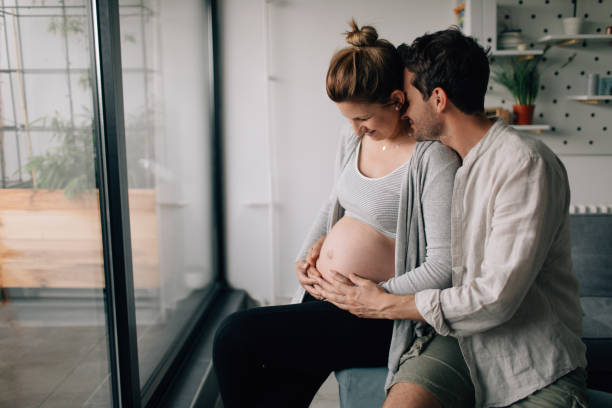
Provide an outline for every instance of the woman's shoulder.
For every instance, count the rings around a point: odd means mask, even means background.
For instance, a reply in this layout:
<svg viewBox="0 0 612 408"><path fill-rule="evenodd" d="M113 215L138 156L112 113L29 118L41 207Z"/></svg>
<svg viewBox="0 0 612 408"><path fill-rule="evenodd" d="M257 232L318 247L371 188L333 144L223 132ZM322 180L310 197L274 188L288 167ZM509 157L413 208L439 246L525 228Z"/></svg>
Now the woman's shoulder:
<svg viewBox="0 0 612 408"><path fill-rule="evenodd" d="M340 140L343 145L351 145L359 143L359 137L355 133L353 127L350 123L344 123L340 129Z"/></svg>
<svg viewBox="0 0 612 408"><path fill-rule="evenodd" d="M451 165L457 169L460 165L460 159L457 153L452 149L437 141L425 141L416 143L415 154L418 154L420 167L444 167Z"/></svg>
<svg viewBox="0 0 612 408"><path fill-rule="evenodd" d="M340 138L339 143L340 153L344 156L350 153L359 143L360 139L355 133L353 127L349 124L343 124L340 130Z"/></svg>

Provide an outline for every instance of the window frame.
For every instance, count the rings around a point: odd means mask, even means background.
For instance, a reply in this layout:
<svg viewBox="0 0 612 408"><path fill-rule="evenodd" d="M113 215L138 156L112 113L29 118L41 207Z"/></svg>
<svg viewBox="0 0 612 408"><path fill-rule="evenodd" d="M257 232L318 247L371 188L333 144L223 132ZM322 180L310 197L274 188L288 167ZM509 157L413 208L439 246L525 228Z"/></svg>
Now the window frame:
<svg viewBox="0 0 612 408"><path fill-rule="evenodd" d="M88 0L90 24L93 76L93 90L97 162L103 249L110 377L112 406L117 407L130 407L153 406L172 381L182 363L188 356L196 335L204 323L212 318L207 313L220 298L226 285L225 272L223 174L220 116L221 97L218 82L220 68L217 56L218 50L217 0L202 0L208 17L209 46L209 68L210 106L209 117L211 152L211 176L212 264L214 276L211 288L201 301L192 318L192 322L179 333L168 353L164 355L146 384L141 388L139 370L129 213L125 129L123 99L119 0Z"/></svg>

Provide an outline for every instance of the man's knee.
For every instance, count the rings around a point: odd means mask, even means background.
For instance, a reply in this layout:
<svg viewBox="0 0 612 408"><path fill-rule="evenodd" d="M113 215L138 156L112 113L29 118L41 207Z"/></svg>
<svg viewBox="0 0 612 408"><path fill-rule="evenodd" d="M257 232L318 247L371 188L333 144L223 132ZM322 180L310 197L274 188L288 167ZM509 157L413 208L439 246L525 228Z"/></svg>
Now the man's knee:
<svg viewBox="0 0 612 408"><path fill-rule="evenodd" d="M421 385L405 382L400 382L392 386L384 403L383 408L437 408L442 408L442 406L438 399L431 392Z"/></svg>

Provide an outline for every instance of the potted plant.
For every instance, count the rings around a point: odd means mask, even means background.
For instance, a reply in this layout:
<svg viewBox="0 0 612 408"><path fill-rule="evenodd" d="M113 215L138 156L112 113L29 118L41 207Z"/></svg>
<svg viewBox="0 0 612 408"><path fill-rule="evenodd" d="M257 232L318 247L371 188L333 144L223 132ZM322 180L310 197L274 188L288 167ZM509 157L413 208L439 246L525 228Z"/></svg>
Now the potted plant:
<svg viewBox="0 0 612 408"><path fill-rule="evenodd" d="M515 124L524 125L531 124L532 122L534 107L534 103L540 88L540 78L539 65L548 49L545 49L543 54L534 56L531 58L516 58L505 64L499 65L497 69L492 72L492 80L498 83L507 89L512 95L514 99L513 111L515 115Z"/></svg>

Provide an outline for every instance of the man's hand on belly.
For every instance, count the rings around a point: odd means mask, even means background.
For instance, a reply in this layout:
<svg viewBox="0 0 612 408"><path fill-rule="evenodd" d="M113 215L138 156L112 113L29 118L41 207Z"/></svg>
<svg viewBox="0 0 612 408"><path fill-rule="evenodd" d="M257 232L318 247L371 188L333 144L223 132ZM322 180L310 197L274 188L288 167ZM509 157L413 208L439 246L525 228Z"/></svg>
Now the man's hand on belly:
<svg viewBox="0 0 612 408"><path fill-rule="evenodd" d="M331 269L333 280L329 281L322 278L314 278L317 282L314 286L320 295L338 307L362 318L387 319L401 319L425 321L419 312L414 301L414 295L395 295L387 293L382 287L372 281L351 273L346 277Z"/></svg>

